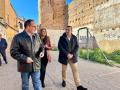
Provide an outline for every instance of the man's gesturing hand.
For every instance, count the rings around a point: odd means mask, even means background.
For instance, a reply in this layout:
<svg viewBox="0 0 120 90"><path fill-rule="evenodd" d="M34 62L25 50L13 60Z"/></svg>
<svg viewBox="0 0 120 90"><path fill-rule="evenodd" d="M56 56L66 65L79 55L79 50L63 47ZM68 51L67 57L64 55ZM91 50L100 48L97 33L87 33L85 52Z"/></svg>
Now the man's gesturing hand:
<svg viewBox="0 0 120 90"><path fill-rule="evenodd" d="M73 54L69 54L67 55L68 59L72 59L73 58Z"/></svg>
<svg viewBox="0 0 120 90"><path fill-rule="evenodd" d="M33 62L33 60L29 57L27 57L27 63L29 63L29 64Z"/></svg>

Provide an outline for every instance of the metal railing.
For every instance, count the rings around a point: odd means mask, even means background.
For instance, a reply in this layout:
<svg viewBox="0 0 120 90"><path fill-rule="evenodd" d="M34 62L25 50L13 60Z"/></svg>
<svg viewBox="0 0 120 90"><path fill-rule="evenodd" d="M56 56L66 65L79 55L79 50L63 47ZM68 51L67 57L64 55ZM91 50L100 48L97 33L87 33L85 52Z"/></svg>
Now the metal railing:
<svg viewBox="0 0 120 90"><path fill-rule="evenodd" d="M92 37L96 37L95 36L91 34L88 27L82 27L84 28L79 28L77 33L78 41L80 41L80 34L79 34L81 30L85 29L86 30L86 34L87 38L86 42L87 56L87 60L89 60L89 35ZM112 66L114 65L111 65L108 59L102 50L97 42L98 41L94 38L95 42L96 42L97 46L104 58L104 59L108 65Z"/></svg>

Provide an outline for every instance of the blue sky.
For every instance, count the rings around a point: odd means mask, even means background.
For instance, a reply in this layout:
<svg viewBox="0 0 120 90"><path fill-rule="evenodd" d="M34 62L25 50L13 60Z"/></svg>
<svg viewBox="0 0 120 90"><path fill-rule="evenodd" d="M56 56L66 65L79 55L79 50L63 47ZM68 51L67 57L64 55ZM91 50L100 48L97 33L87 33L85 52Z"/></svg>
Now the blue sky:
<svg viewBox="0 0 120 90"><path fill-rule="evenodd" d="M25 17L27 19L31 18L35 20L36 23L38 23L38 0L10 0L12 5L16 11L17 15L20 17ZM71 1L72 0L67 0L67 3L70 3Z"/></svg>
<svg viewBox="0 0 120 90"><path fill-rule="evenodd" d="M67 0L68 5L72 0Z"/></svg>

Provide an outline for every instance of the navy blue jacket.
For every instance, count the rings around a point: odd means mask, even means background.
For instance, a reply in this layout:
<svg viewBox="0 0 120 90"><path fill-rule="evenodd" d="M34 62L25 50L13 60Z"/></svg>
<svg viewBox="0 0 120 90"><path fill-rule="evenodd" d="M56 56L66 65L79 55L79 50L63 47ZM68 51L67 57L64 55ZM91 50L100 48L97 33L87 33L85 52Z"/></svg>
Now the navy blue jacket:
<svg viewBox="0 0 120 90"><path fill-rule="evenodd" d="M68 53L74 54L73 55L73 60L72 58L73 61L71 62L75 63L79 60L77 60L78 55L77 52L79 48L79 43L78 45L77 37L74 35L73 34L70 40L70 42L68 39L66 35L66 33L65 33L60 37L58 45L59 53L59 61L62 65L63 64L67 65L68 61L67 62L68 58L67 57Z"/></svg>
<svg viewBox="0 0 120 90"><path fill-rule="evenodd" d="M4 52L6 50L7 46L7 41L3 38L1 38L0 45L0 52Z"/></svg>

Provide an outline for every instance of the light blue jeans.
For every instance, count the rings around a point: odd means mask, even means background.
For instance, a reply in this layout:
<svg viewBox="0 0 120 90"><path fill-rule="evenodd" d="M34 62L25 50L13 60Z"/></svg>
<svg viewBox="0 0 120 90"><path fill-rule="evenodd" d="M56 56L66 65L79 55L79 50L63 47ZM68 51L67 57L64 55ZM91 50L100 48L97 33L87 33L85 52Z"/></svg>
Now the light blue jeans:
<svg viewBox="0 0 120 90"><path fill-rule="evenodd" d="M35 90L42 90L40 78L40 72L38 71L36 72L21 72L22 86L22 90L29 90L29 80L30 76L31 76L34 89Z"/></svg>

